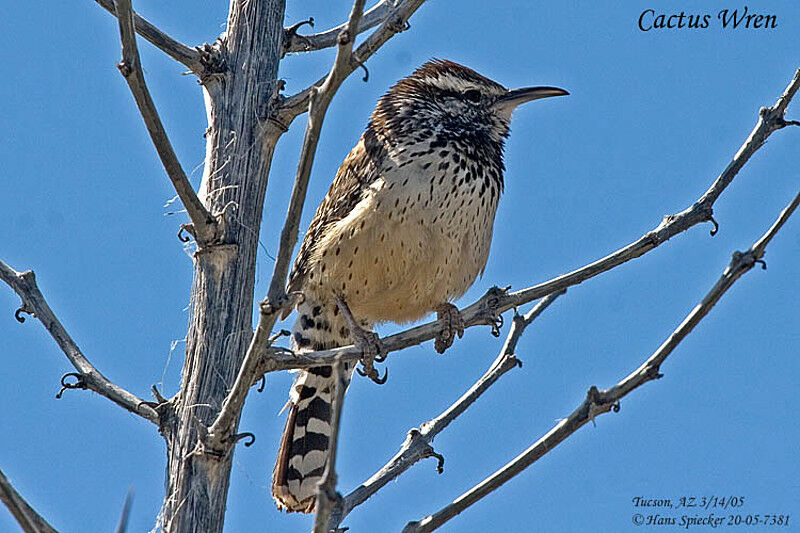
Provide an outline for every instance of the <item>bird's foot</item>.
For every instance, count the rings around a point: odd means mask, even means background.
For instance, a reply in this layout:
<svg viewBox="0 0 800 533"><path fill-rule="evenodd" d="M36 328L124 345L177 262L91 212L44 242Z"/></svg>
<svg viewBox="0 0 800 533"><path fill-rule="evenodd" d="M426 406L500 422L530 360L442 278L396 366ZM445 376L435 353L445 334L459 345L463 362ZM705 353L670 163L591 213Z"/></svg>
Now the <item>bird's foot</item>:
<svg viewBox="0 0 800 533"><path fill-rule="evenodd" d="M456 334L459 338L463 337L464 329L465 324L462 315L455 305L448 303L444 303L437 308L437 318L441 325L441 330L435 338L435 349L438 353L442 353L453 344Z"/></svg>
<svg viewBox="0 0 800 533"><path fill-rule="evenodd" d="M349 328L354 341L354 345L361 350L362 354L361 358L362 368L356 369L359 374L367 377L377 384L384 384L388 377L388 368L385 372L383 377L380 377L378 372L374 366L374 362L384 362L386 353L379 336L374 332L363 328L357 323L344 300L340 297L336 297L336 303L348 323Z"/></svg>
<svg viewBox="0 0 800 533"><path fill-rule="evenodd" d="M374 362L381 362L385 360L385 350L379 337L375 332L366 330L357 326L358 330L350 329L355 339L355 345L362 350L361 362L363 367L356 370L360 375L369 377L373 381L378 384L384 384L388 377L388 369L385 369L384 377L380 377L378 372L374 366Z"/></svg>

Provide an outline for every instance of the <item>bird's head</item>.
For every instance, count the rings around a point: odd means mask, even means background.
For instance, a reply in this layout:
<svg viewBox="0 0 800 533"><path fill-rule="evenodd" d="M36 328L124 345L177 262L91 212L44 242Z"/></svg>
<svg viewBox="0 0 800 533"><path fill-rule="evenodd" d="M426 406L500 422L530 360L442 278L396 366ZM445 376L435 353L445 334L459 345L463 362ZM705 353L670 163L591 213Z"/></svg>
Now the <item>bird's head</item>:
<svg viewBox="0 0 800 533"><path fill-rule="evenodd" d="M509 90L500 84L479 74L471 69L448 60L430 60L409 76L399 81L380 99L372 116L370 127L391 144L401 141L422 141L434 138L469 145L490 143L498 144L501 150L503 141L508 134L510 121L513 110L522 103L547 97L567 95L567 91L559 88L542 86Z"/></svg>

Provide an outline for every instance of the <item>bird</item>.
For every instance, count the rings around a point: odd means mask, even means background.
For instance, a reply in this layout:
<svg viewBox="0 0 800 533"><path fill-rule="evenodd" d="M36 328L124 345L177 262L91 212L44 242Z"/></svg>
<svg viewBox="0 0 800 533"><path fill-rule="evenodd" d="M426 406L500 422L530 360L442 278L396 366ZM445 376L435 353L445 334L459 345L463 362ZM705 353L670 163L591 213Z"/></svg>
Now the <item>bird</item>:
<svg viewBox="0 0 800 533"><path fill-rule="evenodd" d="M499 198L504 188L503 150L514 108L528 101L570 94L558 87L540 86L510 90L469 68L449 60L432 59L395 84L379 100L360 139L342 163L328 191L312 218L288 279L287 294L301 294L289 345L298 353L356 344L366 348L378 339L370 328L383 322L406 323L420 319L435 311L444 327L434 344L441 353L463 332L463 321L453 301L463 295L483 271L487 262ZM290 512L314 512L316 490L328 460L332 398L336 379L330 365L299 371L290 390L287 419L272 477L272 494L278 508ZM370 357L362 360L366 374L380 383ZM344 378L348 384L355 366L347 364Z"/></svg>

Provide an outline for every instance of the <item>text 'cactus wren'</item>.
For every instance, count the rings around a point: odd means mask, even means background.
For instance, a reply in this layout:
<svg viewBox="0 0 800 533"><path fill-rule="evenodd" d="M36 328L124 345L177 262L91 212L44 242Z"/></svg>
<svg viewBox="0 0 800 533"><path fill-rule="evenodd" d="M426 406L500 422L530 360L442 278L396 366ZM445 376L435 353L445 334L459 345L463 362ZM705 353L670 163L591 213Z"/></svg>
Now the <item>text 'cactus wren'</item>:
<svg viewBox="0 0 800 533"><path fill-rule="evenodd" d="M450 302L464 294L486 266L498 200L503 189L503 149L513 109L526 101L569 94L555 87L534 87L510 90L468 68L449 61L432 60L392 87L379 101L364 134L339 169L306 234L289 280L288 291L303 293L292 337L292 348L298 351L322 350L364 341L360 328L370 329L373 324L388 321L401 323L417 320L435 310L452 325L436 342L437 352L446 349L461 326L460 314ZM290 393L289 411L272 480L272 493L279 507L289 511L312 512L317 486L327 461L333 384L332 367L318 367L299 372ZM347 307L358 324L353 328L345 316ZM364 362L368 370L376 377L370 361ZM350 364L346 371L348 380L354 368Z"/></svg>

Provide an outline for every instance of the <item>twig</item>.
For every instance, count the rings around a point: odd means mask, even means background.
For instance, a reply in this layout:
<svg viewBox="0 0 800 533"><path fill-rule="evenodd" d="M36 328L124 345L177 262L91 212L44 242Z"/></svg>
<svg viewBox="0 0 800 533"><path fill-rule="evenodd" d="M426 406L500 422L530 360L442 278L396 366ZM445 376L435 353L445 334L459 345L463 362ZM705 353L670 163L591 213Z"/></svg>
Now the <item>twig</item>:
<svg viewBox="0 0 800 533"><path fill-rule="evenodd" d="M4 503L16 520L24 533L57 533L57 531L25 501L23 497L17 492L2 471L0 469L0 500Z"/></svg>
<svg viewBox="0 0 800 533"><path fill-rule="evenodd" d="M334 384L334 391L331 409L331 433L329 439L328 457L323 476L318 485L315 504L316 512L313 533L329 533L328 524L332 511L339 506L342 498L336 489L337 481L337 476L335 468L335 463L337 452L341 415L347 384L344 365L340 358L333 367Z"/></svg>
<svg viewBox="0 0 800 533"><path fill-rule="evenodd" d="M296 52L310 52L335 46L340 32L346 28L347 22L325 31L310 35L297 35L295 30L285 29L284 55ZM364 14L358 26L357 34L362 33L382 23L391 11L393 0L381 0Z"/></svg>
<svg viewBox="0 0 800 533"><path fill-rule="evenodd" d="M86 358L54 314L37 286L34 271L17 272L0 260L0 279L11 287L21 299L21 305L15 315L20 322L24 321L22 312L36 317L48 331L71 363L78 372L78 385L67 388L87 388L105 397L129 411L159 425L159 415L139 398L111 382L96 369Z"/></svg>
<svg viewBox="0 0 800 533"><path fill-rule="evenodd" d="M199 51L174 39L156 27L138 14L134 12L133 17L136 32L156 47L177 61L183 64L197 74L200 75L204 68L201 59L201 55ZM93 0L111 14L117 16L116 6L113 0Z"/></svg>
<svg viewBox="0 0 800 533"><path fill-rule="evenodd" d="M445 507L419 521L408 523L402 533L426 533L434 530L478 501L524 470L588 422L601 414L619 409L619 400L643 384L661 377L658 369L679 344L710 311L737 279L761 262L766 246L800 204L800 192L782 212L777 220L764 235L745 252L735 252L729 264L714 286L659 348L637 369L610 389L600 391L594 386L590 388L583 403L545 435L516 458Z"/></svg>
<svg viewBox="0 0 800 533"><path fill-rule="evenodd" d="M384 19L379 28L372 33L356 50L353 55L356 60L346 67L348 75L362 64L395 34L404 31L408 26L408 20L419 7L423 4L426 0L402 0ZM327 78L323 77L309 87L286 99L281 107L272 118L286 130L294 118L308 110L312 93L324 84Z"/></svg>
<svg viewBox="0 0 800 533"><path fill-rule="evenodd" d="M363 12L365 0L355 0L347 26L339 33L337 54L333 66L321 85L313 87L306 105L309 113L306 130L289 207L281 236L279 249L267 298L273 306L286 300L284 287L293 250L296 243L311 170L315 156L323 121L329 105L334 95L342 83L357 66L352 50L356 35L356 28Z"/></svg>
<svg viewBox="0 0 800 533"><path fill-rule="evenodd" d="M542 283L511 293L493 288L477 301L460 311L466 327L493 324L493 318L506 311L578 284L641 256L659 246L671 238L700 223L710 221L717 227L713 215L713 205L722 193L730 184L738 172L773 132L789 125L794 125L794 121L786 121L783 116L790 101L800 87L800 69L774 106L761 109L756 125L733 159L704 194L691 206L677 214L665 216L658 226L628 245L590 264ZM356 361L361 355L361 351L353 345L326 350L296 354L281 352L271 352L262 362L260 370L265 372L296 368L304 368L332 364L339 355L346 361ZM433 339L441 329L437 320L382 339L381 343L388 354Z"/></svg>
<svg viewBox="0 0 800 533"><path fill-rule="evenodd" d="M461 397L437 417L410 431L399 452L383 466L380 470L345 497L341 504L333 514L329 523L329 529L335 529L354 508L363 503L384 486L407 470L417 462L428 457L436 457L439 461L437 468L441 474L444 458L433 450L431 443L450 423L463 413L491 386L503 375L510 370L521 365L515 354L517 344L525 330L555 299L566 291L562 291L547 296L541 300L525 315L516 314L503 346L498 355L489 368Z"/></svg>
<svg viewBox="0 0 800 533"><path fill-rule="evenodd" d="M202 203L193 189L180 164L173 150L148 89L146 85L137 48L131 0L117 0L116 4L122 45L122 59L118 67L127 82L135 100L157 152L168 175L193 224L185 229L193 234L199 246L212 243L218 236L218 222Z"/></svg>
<svg viewBox="0 0 800 533"><path fill-rule="evenodd" d="M311 169L313 163L322 123L330 101L346 77L353 71L352 64L354 60L352 52L356 29L363 12L365 0L355 0L347 27L339 33L337 54L330 72L322 86L314 89L314 97L310 100L308 122L290 203L281 236L280 247L275 264L273 276L265 301L261 303L258 324L233 387L225 400L217 418L209 429L209 438L205 444L208 449L219 449L230 442L230 435L243 405L249 389L253 383L260 356L269 345L271 330L281 310L290 304L284 290L290 258L296 242Z"/></svg>
<svg viewBox="0 0 800 533"><path fill-rule="evenodd" d="M126 533L133 499L133 487L128 492L124 501L123 507L119 522L115 531L115 533Z"/></svg>

